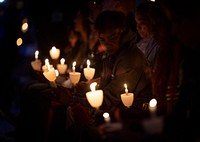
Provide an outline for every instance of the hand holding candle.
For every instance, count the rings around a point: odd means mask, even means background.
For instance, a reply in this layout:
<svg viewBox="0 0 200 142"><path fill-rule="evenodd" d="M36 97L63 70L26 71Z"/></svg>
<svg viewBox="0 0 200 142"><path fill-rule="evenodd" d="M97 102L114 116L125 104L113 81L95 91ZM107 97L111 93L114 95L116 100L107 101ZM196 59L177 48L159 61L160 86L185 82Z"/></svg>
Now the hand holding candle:
<svg viewBox="0 0 200 142"><path fill-rule="evenodd" d="M124 85L125 89L125 93L121 94L121 99L123 104L128 108L132 105L134 98L134 94L132 93L128 93L128 90L126 82Z"/></svg>

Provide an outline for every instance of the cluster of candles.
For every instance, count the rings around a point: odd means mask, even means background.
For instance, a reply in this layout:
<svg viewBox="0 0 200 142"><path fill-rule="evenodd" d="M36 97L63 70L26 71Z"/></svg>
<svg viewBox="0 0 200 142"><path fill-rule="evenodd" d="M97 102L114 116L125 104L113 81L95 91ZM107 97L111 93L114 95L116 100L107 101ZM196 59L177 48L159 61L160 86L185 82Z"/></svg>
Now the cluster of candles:
<svg viewBox="0 0 200 142"><path fill-rule="evenodd" d="M44 73L44 75L49 81L54 82L56 78L57 74L65 74L67 70L67 64L65 64L65 59L63 58L60 59L60 64L57 64L57 70L54 69L53 65L50 64L48 59L45 59L45 65L42 66L42 64L41 60L38 59L39 52L37 49L35 52L35 60L31 62L31 65L33 69L37 71L41 71L41 69ZM81 73L75 71L76 62L74 61L72 65L72 72L68 73L70 74L70 79L73 85L77 84L79 82L81 75ZM87 68L84 68L84 74L85 78L89 81L93 78L95 73L95 69L90 67L90 62L91 61L87 60ZM52 59L56 60L57 59L60 57L60 49L58 49L54 46L50 49L49 53ZM59 71L58 72L55 77L54 70L55 72Z"/></svg>
<svg viewBox="0 0 200 142"><path fill-rule="evenodd" d="M31 64L33 69L37 71L41 71L41 65L42 67L43 75L51 82L54 84L57 84L55 83L56 77L60 74L65 74L67 69L67 64L65 64L65 59L63 58L60 59L60 64L57 64L57 70L50 64L48 59L45 59L45 65L42 66L41 60L38 59L39 52L37 49L35 52L35 61L32 61ZM97 90L95 89L97 84L98 83L94 82L90 84L90 89L92 90L86 93L86 97L88 101L91 106L97 109L99 109L102 104L103 100L103 90ZM120 95L122 102L123 103L125 107L130 108L130 107L133 103L134 99L134 93L129 93L128 90L126 82L124 85L125 89L125 93L124 93ZM75 85L80 81L81 74L80 72L76 72L76 67L75 69L76 63L76 61L75 60L72 64L72 71L68 73L70 74L69 75L70 80L74 86ZM83 69L83 72L85 77L88 81L92 81L90 80L93 79L95 72L95 68L91 68L90 66L90 62L91 61L87 60L87 67ZM50 55L52 59L58 59L60 56L60 50L53 46L49 52ZM156 108L155 104L155 99L153 105L151 104L153 103L149 103L149 109L151 112L155 112Z"/></svg>

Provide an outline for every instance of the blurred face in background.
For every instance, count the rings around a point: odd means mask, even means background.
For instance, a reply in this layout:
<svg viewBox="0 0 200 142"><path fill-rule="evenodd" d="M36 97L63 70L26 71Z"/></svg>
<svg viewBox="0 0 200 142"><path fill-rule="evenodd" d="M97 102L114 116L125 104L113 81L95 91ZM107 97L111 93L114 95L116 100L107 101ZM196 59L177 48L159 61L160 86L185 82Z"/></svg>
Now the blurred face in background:
<svg viewBox="0 0 200 142"><path fill-rule="evenodd" d="M110 29L106 31L103 32L99 31L98 34L98 38L100 42L100 44L104 46L106 51L108 54L112 54L116 52L118 50L120 43L120 38L123 30L120 28L116 28L118 29Z"/></svg>
<svg viewBox="0 0 200 142"><path fill-rule="evenodd" d="M152 36L152 31L151 30L150 23L149 23L139 15L137 13L135 16L136 26L138 27L136 27L140 36L142 37L140 38L148 38Z"/></svg>

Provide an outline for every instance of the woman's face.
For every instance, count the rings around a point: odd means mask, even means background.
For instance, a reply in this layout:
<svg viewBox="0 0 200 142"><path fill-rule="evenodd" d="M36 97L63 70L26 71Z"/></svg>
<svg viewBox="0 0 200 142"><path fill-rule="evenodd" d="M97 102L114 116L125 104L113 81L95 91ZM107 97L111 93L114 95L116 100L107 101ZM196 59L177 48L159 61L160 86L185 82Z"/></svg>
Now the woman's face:
<svg viewBox="0 0 200 142"><path fill-rule="evenodd" d="M142 38L148 38L152 36L150 25L150 24L145 21L141 18L141 16L136 14L135 16L135 20L137 25L137 28L138 32Z"/></svg>

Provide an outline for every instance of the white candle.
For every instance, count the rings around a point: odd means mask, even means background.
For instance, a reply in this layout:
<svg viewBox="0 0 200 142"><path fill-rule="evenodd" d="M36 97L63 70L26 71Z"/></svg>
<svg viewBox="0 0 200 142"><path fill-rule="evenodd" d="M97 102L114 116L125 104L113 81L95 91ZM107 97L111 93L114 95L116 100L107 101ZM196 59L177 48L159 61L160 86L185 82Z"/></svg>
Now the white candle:
<svg viewBox="0 0 200 142"><path fill-rule="evenodd" d="M49 60L47 57L45 60L45 65L42 66L42 68L43 72L48 71L48 67L53 68L53 65L50 65Z"/></svg>
<svg viewBox="0 0 200 142"><path fill-rule="evenodd" d="M143 121L143 125L145 130L147 133L152 135L153 134L159 134L163 132L163 128L164 124L163 126L164 117L162 116L156 116L157 106L157 100L154 98L150 100L149 105L149 110L151 114L151 118L146 119Z"/></svg>
<svg viewBox="0 0 200 142"><path fill-rule="evenodd" d="M76 62L74 61L72 65L72 71L75 72L75 70Z"/></svg>
<svg viewBox="0 0 200 142"><path fill-rule="evenodd" d="M128 108L132 105L134 98L134 94L132 93L128 93L128 90L126 82L124 85L125 89L125 93L124 93L120 95L121 97L122 103Z"/></svg>
<svg viewBox="0 0 200 142"><path fill-rule="evenodd" d="M94 68L90 68L90 62L91 61L87 60L87 68L83 68L85 69L83 70L85 78L89 81L93 78L95 73L95 69Z"/></svg>
<svg viewBox="0 0 200 142"><path fill-rule="evenodd" d="M152 114L156 114L155 113L157 109L157 100L155 99L151 99L149 103L149 110Z"/></svg>
<svg viewBox="0 0 200 142"><path fill-rule="evenodd" d="M59 71L56 69L55 68L56 77L60 76L59 75Z"/></svg>
<svg viewBox="0 0 200 142"><path fill-rule="evenodd" d="M38 60L39 51L37 49L35 52L35 60Z"/></svg>
<svg viewBox="0 0 200 142"><path fill-rule="evenodd" d="M128 108L131 106L134 100L134 94L132 93L123 93L125 94L121 94L121 98L122 102L124 105L125 106Z"/></svg>
<svg viewBox="0 0 200 142"><path fill-rule="evenodd" d="M65 59L63 58L60 59L60 64L57 64L57 68L60 74L65 74L65 73L67 69L67 64L65 64Z"/></svg>
<svg viewBox="0 0 200 142"><path fill-rule="evenodd" d="M56 72L53 67L52 69L49 64L48 66L48 70L44 72L43 73L43 74L46 78L47 79L52 82L54 82L56 79Z"/></svg>
<svg viewBox="0 0 200 142"><path fill-rule="evenodd" d="M52 59L58 59L60 55L60 49L58 49L54 46L50 49L49 53Z"/></svg>
<svg viewBox="0 0 200 142"><path fill-rule="evenodd" d="M109 123L111 120L110 116L108 112L104 112L106 113L103 113L104 121L107 123Z"/></svg>
<svg viewBox="0 0 200 142"><path fill-rule="evenodd" d="M60 59L60 64L64 65L65 63L65 59L63 58Z"/></svg>
<svg viewBox="0 0 200 142"><path fill-rule="evenodd" d="M103 91L101 90L96 90L95 88L97 84L98 83L94 82L90 84L90 89L92 90L86 93L86 97L88 101L91 106L97 109L100 109L98 108L102 105L103 101Z"/></svg>
<svg viewBox="0 0 200 142"><path fill-rule="evenodd" d="M41 68L42 64L41 60L38 59L39 52L37 49L35 52L35 60L33 61L31 61L31 65L33 69L33 70L40 71L41 71Z"/></svg>
<svg viewBox="0 0 200 142"><path fill-rule="evenodd" d="M46 66L49 65L49 59L46 58L45 60L45 64Z"/></svg>
<svg viewBox="0 0 200 142"><path fill-rule="evenodd" d="M69 73L70 81L71 81L73 85L75 85L79 82L81 75L81 73L79 72L71 72Z"/></svg>

